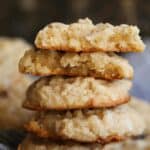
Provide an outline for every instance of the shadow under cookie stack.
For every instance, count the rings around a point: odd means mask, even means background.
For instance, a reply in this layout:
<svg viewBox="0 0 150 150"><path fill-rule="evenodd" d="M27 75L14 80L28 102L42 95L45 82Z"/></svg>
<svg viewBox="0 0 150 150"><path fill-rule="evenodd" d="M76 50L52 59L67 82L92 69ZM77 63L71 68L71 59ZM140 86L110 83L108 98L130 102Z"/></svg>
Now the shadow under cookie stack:
<svg viewBox="0 0 150 150"><path fill-rule="evenodd" d="M35 41L36 48L27 51L20 61L19 66L19 70L23 73L28 73L37 76L43 76L36 81L28 88L24 105L25 108L37 111L35 118L25 125L26 130L31 133L29 134L19 147L20 150L30 150L37 149L48 150L59 149L63 150L78 149L90 150L99 149L104 149L103 144L107 144L114 141L118 141L143 134L145 126L139 114L127 104L130 99L129 91L132 85L133 69L128 61L113 52L139 52L144 50L144 45L139 35L139 29L135 26L124 25L114 26L107 23L102 25L102 23L94 25L90 19L80 19L79 22L68 25L61 23L52 23L42 29L37 35Z"/></svg>

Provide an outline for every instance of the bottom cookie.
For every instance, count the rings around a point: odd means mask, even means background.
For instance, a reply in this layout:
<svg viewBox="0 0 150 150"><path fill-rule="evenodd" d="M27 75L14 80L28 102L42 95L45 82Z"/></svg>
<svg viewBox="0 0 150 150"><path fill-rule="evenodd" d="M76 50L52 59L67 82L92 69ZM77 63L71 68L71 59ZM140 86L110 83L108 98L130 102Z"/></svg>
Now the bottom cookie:
<svg viewBox="0 0 150 150"><path fill-rule="evenodd" d="M44 138L64 140L70 140L87 143L87 142L91 142L108 143L112 141L117 141L122 140L130 136L136 136L142 134L145 128L145 126L144 122L138 113L131 108L127 105L124 105L109 109L104 109L84 110L80 110L60 112L49 112L39 113L35 119L29 122L26 126L26 128L28 131L33 133L40 137Z"/></svg>
<svg viewBox="0 0 150 150"><path fill-rule="evenodd" d="M137 150L146 150L150 149L150 137L147 137L143 139L138 139L136 140L130 139L126 141L116 143L106 144L108 145L103 145L95 143L91 144L84 144L69 142L62 143L58 142L49 142L49 141L37 138L34 137L30 135L31 136L27 136L21 144L19 145L18 150L132 150L133 148Z"/></svg>

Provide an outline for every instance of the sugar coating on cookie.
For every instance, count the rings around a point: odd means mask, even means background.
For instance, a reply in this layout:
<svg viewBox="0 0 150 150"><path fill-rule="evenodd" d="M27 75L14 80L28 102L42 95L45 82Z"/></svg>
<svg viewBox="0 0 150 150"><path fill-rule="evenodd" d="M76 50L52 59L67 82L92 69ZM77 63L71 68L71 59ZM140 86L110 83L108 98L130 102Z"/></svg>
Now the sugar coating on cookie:
<svg viewBox="0 0 150 150"><path fill-rule="evenodd" d="M90 19L86 18L84 19L79 19L79 21L71 24L65 24L57 22L56 23L52 23L46 26L42 29L39 32L36 37L35 42L36 47L43 49L54 50L70 51L74 51L78 52L81 51L85 52L90 51L102 51L109 52L107 51L126 52L138 52L143 51L145 46L139 35L139 31L138 27L130 25L122 24L123 25L114 26L108 23L99 23L95 25L93 23Z"/></svg>
<svg viewBox="0 0 150 150"><path fill-rule="evenodd" d="M57 139L61 140L61 139L78 141L81 142L94 142L107 143L111 141L116 141L127 138L126 137L139 135L143 133L145 126L144 122L138 113L133 109L126 105L122 105L111 109L106 109L84 110L79 110L63 112L47 112L39 113L35 119L31 121L26 125L26 129L30 132L31 132L40 137L52 139Z"/></svg>
<svg viewBox="0 0 150 150"><path fill-rule="evenodd" d="M126 78L131 79L133 76L133 70L132 66L128 63L128 61L112 52L105 53L103 52L82 53L66 52L51 51L45 50L37 50L34 49L27 51L23 57L21 59L19 65L19 70L23 73L29 73L33 75L47 76L48 75L57 75L78 76L90 76L102 79L109 80L119 79Z"/></svg>
<svg viewBox="0 0 150 150"><path fill-rule="evenodd" d="M130 97L128 94L129 89L130 90L132 84L131 81L127 80L117 80L111 81L101 80L90 77L71 77L57 76L54 76L50 77L43 77L32 84L27 91L27 94L26 99L24 103L24 107L37 110L53 110L51 109L59 110L72 109L91 108L110 107L118 105L124 103L128 102L128 101Z"/></svg>

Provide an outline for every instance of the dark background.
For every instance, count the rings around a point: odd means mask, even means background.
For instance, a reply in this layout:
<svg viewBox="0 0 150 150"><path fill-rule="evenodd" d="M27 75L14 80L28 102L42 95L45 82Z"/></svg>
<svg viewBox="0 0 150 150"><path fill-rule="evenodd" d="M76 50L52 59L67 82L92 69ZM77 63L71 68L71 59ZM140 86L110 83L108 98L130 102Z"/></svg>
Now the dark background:
<svg viewBox="0 0 150 150"><path fill-rule="evenodd" d="M20 36L25 38L30 41L33 41L35 35L39 29L50 22L55 21L61 21L67 23L75 21L79 18L83 18L88 16L90 18L96 23L99 22L109 22L115 24L127 23L130 24L137 24L141 29L142 35L146 36L150 34L149 27L150 29L150 0L0 0L0 35L16 36Z"/></svg>
<svg viewBox="0 0 150 150"><path fill-rule="evenodd" d="M145 99L150 100L150 37L150 0L0 0L0 36L17 36L22 37L29 41L33 43L36 34L42 27L51 22L60 21L66 23L74 22L79 18L90 17L95 23L102 22L109 22L113 24L122 24L122 23L138 25L141 30L141 34L143 39L147 46L145 52L141 54L130 53L125 55L125 56L130 62L134 67L135 73L133 90L132 88L131 92L132 94Z"/></svg>

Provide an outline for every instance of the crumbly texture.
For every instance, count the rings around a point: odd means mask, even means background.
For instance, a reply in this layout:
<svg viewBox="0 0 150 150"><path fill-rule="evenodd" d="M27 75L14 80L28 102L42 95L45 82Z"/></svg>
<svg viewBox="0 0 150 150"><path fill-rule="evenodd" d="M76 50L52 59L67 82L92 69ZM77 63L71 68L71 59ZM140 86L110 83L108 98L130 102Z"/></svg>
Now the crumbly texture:
<svg viewBox="0 0 150 150"><path fill-rule="evenodd" d="M56 51L40 50L36 50L32 49L32 50L26 52L24 56L21 59L19 64L19 68L22 73L29 73L35 75L40 75L44 76L51 75L57 75L78 76L90 76L107 80L111 80L118 79L126 78L131 79L133 76L133 70L132 66L128 63L128 61L112 52L105 53L103 52L82 53L60 52Z"/></svg>
<svg viewBox="0 0 150 150"><path fill-rule="evenodd" d="M145 134L150 134L150 114L149 116L150 112L150 103L149 103L144 100L134 97L132 97L132 98L129 104L130 104L130 106L134 108L137 112L139 112L142 117L145 121L146 123L146 127Z"/></svg>
<svg viewBox="0 0 150 150"><path fill-rule="evenodd" d="M70 142L66 141L64 142L60 141L62 142L56 141L51 141L44 139L39 138L29 135L28 135L19 146L18 149L19 150L102 150L102 147L104 147L100 144L83 144L75 142Z"/></svg>
<svg viewBox="0 0 150 150"><path fill-rule="evenodd" d="M43 77L32 84L27 91L27 94L26 99L24 103L24 107L31 109L40 110L51 110L53 109L58 110L84 108L91 108L110 107L118 105L127 102L131 98L128 94L128 92L131 87L131 81L127 80L117 80L110 82L111 81L100 80L90 77L72 77L55 76L51 77Z"/></svg>
<svg viewBox="0 0 150 150"><path fill-rule="evenodd" d="M31 79L26 77L22 75L19 76L17 80L14 81L7 91L1 91L0 94L0 129L24 129L23 127L26 122L29 121L34 113L32 111L26 110L23 108L22 107L22 103L24 99L26 90L29 85L32 81Z"/></svg>
<svg viewBox="0 0 150 150"><path fill-rule="evenodd" d="M22 39L18 38L12 38L4 37L0 37L0 80L0 91L4 91L8 89L11 84L13 84L13 82L19 78L18 68L18 64L19 60L24 53L27 49L31 48L31 45Z"/></svg>
<svg viewBox="0 0 150 150"><path fill-rule="evenodd" d="M32 136L27 136L20 145L19 144L18 150L133 150L133 148L136 150L149 150L150 148L150 137L147 137L143 139L139 139L135 140L131 139L121 142L114 143L108 144L104 146L103 146L100 144L95 143L91 144L82 144L74 142L52 142L54 141L49 142L49 141L38 138L36 138Z"/></svg>
<svg viewBox="0 0 150 150"><path fill-rule="evenodd" d="M136 136L142 134L145 128L144 120L142 120L142 119L138 113L133 109L126 105L122 105L111 109L106 109L84 110L78 110L63 112L53 112L55 111L49 112L45 112L39 113L35 119L31 121L26 125L26 129L30 132L31 132L40 137L52 139L66 140L70 140L82 142L91 142L108 143L108 142L121 140L127 138L125 137Z"/></svg>
<svg viewBox="0 0 150 150"><path fill-rule="evenodd" d="M123 24L118 26L114 26L108 23L101 23L94 25L90 19L86 18L87 19L79 19L79 21L75 23L69 24L69 25L61 23L52 23L46 26L41 30L39 32L36 37L35 42L36 47L43 49L54 50L70 51L74 51L78 52L81 51L85 52L94 51L102 51L109 52L107 51L125 52L134 51L136 52L143 51L145 46L141 39L140 39L138 27L130 25Z"/></svg>

